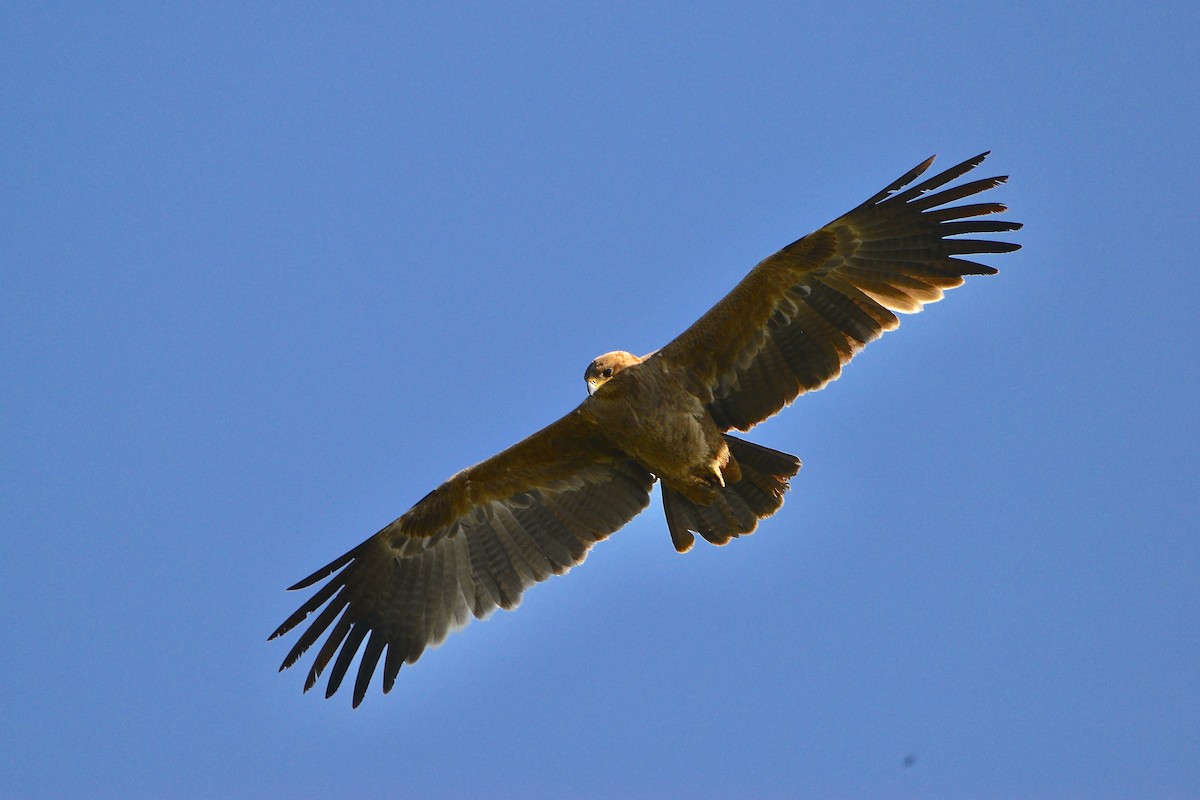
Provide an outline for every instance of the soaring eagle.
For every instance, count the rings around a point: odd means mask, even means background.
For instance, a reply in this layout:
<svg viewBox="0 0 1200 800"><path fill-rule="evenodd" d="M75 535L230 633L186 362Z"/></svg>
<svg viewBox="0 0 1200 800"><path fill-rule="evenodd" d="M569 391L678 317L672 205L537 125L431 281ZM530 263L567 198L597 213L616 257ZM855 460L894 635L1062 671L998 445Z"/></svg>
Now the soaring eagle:
<svg viewBox="0 0 1200 800"><path fill-rule="evenodd" d="M383 692L390 691L401 668L471 619L516 606L526 588L583 561L589 548L626 524L647 506L655 479L661 482L667 526L676 550L686 552L697 534L717 546L754 530L758 522L778 511L800 459L727 434L732 429L746 431L806 392L823 388L862 347L899 324L894 312L915 313L970 275L994 274L997 270L962 257L1015 251L1019 244L959 236L1018 230L1019 223L980 219L1007 209L999 203L949 204L998 186L1006 177L985 178L943 188L983 162L986 152L908 188L934 161L929 158L850 212L761 261L726 297L668 345L642 358L621 350L597 357L585 370L588 397L567 415L501 453L453 476L376 534L290 588L302 590L328 578L270 637L285 635L319 610L282 662L282 671L325 636L304 682L306 692L331 663L326 698L338 689L361 648L352 704L358 706L381 659Z"/></svg>

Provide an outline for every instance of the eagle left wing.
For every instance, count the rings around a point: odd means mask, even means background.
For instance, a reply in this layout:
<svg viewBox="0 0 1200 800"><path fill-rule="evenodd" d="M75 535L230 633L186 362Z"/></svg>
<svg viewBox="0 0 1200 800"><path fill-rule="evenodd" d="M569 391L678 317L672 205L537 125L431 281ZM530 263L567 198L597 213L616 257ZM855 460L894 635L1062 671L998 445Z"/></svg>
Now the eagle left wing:
<svg viewBox="0 0 1200 800"><path fill-rule="evenodd" d="M1004 183L1006 177L985 178L945 189L941 188L981 164L986 152L904 190L934 162L932 157L850 212L763 260L722 300L682 334L651 356L681 364L694 381L693 388L721 428L746 430L780 410L803 392L816 390L838 377L842 368L864 345L900 324L894 312L916 313L926 304L941 299L944 290L961 285L965 275L996 273L994 268L959 257L979 253L1006 253L1020 248L1018 244L954 236L1018 230L1020 223L976 219L1007 209L997 202L942 207Z"/></svg>
<svg viewBox="0 0 1200 800"><path fill-rule="evenodd" d="M373 537L290 588L303 589L330 578L269 637L286 634L324 606L285 657L280 670L290 667L322 636L326 637L306 677L306 692L333 660L325 697L337 690L365 640L354 689L353 706L359 705L379 661L383 658L383 692L390 691L402 664L416 662L426 646L435 645L474 617L483 619L496 608L514 609L526 588L583 561L590 546L623 526L648 505L653 479L647 471L600 436L592 422L578 409L505 451L452 477Z"/></svg>

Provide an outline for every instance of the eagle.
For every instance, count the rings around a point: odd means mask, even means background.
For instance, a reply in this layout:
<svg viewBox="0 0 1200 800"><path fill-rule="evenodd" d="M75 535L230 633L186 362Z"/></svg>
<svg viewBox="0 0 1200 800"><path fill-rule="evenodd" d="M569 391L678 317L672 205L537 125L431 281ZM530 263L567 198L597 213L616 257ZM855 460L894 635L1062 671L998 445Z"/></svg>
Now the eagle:
<svg viewBox="0 0 1200 800"><path fill-rule="evenodd" d="M280 671L291 667L324 636L304 682L307 692L330 667L325 697L336 693L360 650L352 701L358 707L382 659L382 692L391 691L400 669L472 619L516 606L527 588L582 562L593 545L621 528L648 505L654 482L660 482L667 527L676 551L689 551L697 535L717 546L750 532L780 508L800 459L729 434L761 423L804 393L823 388L862 347L900 324L895 312L914 314L971 275L993 275L997 270L963 256L1012 252L1020 245L971 235L1019 230L1019 223L983 218L1007 209L1000 203L952 204L1000 185L1006 175L948 185L983 163L986 152L911 186L935 161L930 157L851 211L762 260L724 298L670 343L643 357L619 350L596 357L585 370L586 398L565 416L502 452L449 478L375 535L289 588L303 590L325 581L269 638L285 635L316 614L284 658Z"/></svg>

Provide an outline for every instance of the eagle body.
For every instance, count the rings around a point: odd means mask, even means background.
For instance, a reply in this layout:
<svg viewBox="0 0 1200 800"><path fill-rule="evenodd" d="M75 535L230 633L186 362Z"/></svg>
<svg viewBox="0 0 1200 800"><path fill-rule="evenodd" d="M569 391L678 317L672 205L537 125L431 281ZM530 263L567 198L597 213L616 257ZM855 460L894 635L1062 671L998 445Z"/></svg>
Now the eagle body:
<svg viewBox="0 0 1200 800"><path fill-rule="evenodd" d="M642 358L620 350L597 357L584 372L588 395L573 411L504 451L454 475L373 536L290 588L318 588L270 637L285 635L314 615L281 663L284 670L320 641L304 684L307 692L328 668L327 698L337 691L358 656L352 704L359 705L378 666L384 693L391 689L401 668L473 618L484 618L496 608L514 609L526 589L582 562L591 547L643 511L658 480L671 541L680 553L692 547L695 534L718 546L750 532L778 510L801 461L796 457L728 434L732 430L746 431L803 395L826 386L865 345L899 325L898 313L916 313L971 275L990 275L997 270L963 256L1012 252L1019 244L976 238L974 234L1018 230L1020 223L983 218L1007 209L997 202L953 203L992 189L1007 180L998 176L949 185L982 163L985 153L915 184L934 159L923 162L849 212L761 261L721 301L665 346Z"/></svg>
<svg viewBox="0 0 1200 800"><path fill-rule="evenodd" d="M726 470L734 482L739 474L722 433L701 401L688 387L687 375L682 369L661 359L638 359L631 354L619 351L597 358L585 374L586 381L598 365L622 360L627 365L618 369L584 401L582 412L595 422L601 434L622 451L632 456L666 486L701 504L711 503L716 488L726 484Z"/></svg>

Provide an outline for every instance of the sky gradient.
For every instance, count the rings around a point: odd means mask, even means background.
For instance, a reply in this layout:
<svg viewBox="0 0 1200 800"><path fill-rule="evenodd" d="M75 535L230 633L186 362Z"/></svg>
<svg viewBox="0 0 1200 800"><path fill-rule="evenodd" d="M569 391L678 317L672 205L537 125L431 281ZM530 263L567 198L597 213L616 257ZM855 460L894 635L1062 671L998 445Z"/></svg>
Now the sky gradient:
<svg viewBox="0 0 1200 800"><path fill-rule="evenodd" d="M599 797L1185 798L1200 795L1200 564L1195 337L1200 15L1193 4L914 6L633 4L295 7L209 3L194 8L44 4L0 9L0 408L2 477L0 779L6 797L418 796ZM372 534L452 473L519 440L580 402L586 364L605 350L653 351L685 328L770 252L845 212L934 152L941 168L990 148L982 173L1012 176L987 198L1010 204L1021 252L986 258L1001 274L973 279L866 349L831 387L803 398L747 437L804 459L784 508L747 539L676 555L657 502L570 573L529 590L519 611L470 624L352 712L349 693L302 695L303 670L275 673L291 642L265 638L302 599L284 588Z"/></svg>

